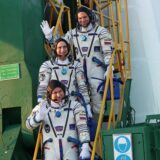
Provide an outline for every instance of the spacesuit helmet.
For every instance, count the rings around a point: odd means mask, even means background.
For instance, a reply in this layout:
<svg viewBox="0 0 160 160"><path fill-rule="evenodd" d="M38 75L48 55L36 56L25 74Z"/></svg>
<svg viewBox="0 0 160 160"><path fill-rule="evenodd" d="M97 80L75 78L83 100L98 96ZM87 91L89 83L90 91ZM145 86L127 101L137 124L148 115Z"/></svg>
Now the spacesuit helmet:
<svg viewBox="0 0 160 160"><path fill-rule="evenodd" d="M64 93L64 97L65 96L66 90L66 88L64 84L57 80L50 80L48 84L47 91L47 99L49 103L51 100L51 96L54 89L58 87L62 89Z"/></svg>
<svg viewBox="0 0 160 160"><path fill-rule="evenodd" d="M60 42L64 42L66 44L68 53L66 54L66 58L67 56L70 60L71 53L70 55L71 48L69 43L63 38L58 38L54 43L53 50L56 58L57 56L58 58L57 50L57 46Z"/></svg>

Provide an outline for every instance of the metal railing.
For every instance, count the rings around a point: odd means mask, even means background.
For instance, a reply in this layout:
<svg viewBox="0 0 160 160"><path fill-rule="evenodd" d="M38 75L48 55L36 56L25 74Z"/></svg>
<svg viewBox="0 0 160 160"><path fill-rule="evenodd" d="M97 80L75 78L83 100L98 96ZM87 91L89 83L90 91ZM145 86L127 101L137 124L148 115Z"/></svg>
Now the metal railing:
<svg viewBox="0 0 160 160"><path fill-rule="evenodd" d="M95 156L96 149L98 142L100 145L100 151L99 153L102 158L102 144L100 134L101 127L103 122L103 116L105 109L107 93L109 86L111 95L109 117L106 127L108 131L111 128L115 128L122 118L123 105L124 101L124 95L125 83L128 78L130 78L131 74L130 53L129 29L128 22L128 15L127 0L123 0L124 7L123 10L125 23L125 27L123 26L122 17L122 5L121 7L122 0L94 0L92 1L90 0L88 6L84 5L89 8L93 10L93 6L97 6L94 9L95 14L98 15L100 21L100 25L106 27L111 32L113 39L113 51L109 66L109 72L106 79L101 107L97 128L95 139L93 143L93 148L92 153L91 160L94 160ZM55 28L53 34L53 36L57 34L59 32L61 37L63 34L62 23L61 19L64 12L67 12L68 18L68 28L71 29L70 9L66 6L62 4L62 5L59 6L61 10L57 11L55 5L52 0L48 0L51 5L53 10L54 10L58 13L58 17ZM118 110L117 119L116 116L115 110L114 89L113 81L112 66L114 64L115 69L118 74L120 77L123 83L121 86L120 91L120 98L118 101ZM35 160L38 150L41 139L38 134L36 149L35 150L35 155L33 159ZM77 0L77 5L78 7L82 6L81 0ZM105 26L106 21L107 22L107 26ZM125 35L124 32L124 27L125 29ZM105 14L107 11L107 15ZM52 24L51 22L50 20L50 24Z"/></svg>

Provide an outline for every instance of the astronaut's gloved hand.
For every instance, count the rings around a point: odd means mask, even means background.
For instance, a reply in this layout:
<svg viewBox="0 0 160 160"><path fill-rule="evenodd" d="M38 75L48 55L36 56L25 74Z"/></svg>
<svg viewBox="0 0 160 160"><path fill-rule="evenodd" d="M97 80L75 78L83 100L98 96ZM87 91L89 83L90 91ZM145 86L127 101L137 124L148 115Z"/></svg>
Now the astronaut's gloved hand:
<svg viewBox="0 0 160 160"><path fill-rule="evenodd" d="M37 100L38 104L41 103L44 99L40 96L38 96Z"/></svg>
<svg viewBox="0 0 160 160"><path fill-rule="evenodd" d="M88 118L92 118L93 117L91 109L91 105L89 104L86 105L86 106L88 117Z"/></svg>
<svg viewBox="0 0 160 160"><path fill-rule="evenodd" d="M106 70L104 74L104 78L107 78L109 71L109 65L108 65ZM113 77L114 66L112 64L112 75Z"/></svg>
<svg viewBox="0 0 160 160"><path fill-rule="evenodd" d="M89 159L90 157L89 144L87 143L83 143L81 148L80 157L81 160L85 159Z"/></svg>
<svg viewBox="0 0 160 160"><path fill-rule="evenodd" d="M52 35L54 27L54 25L51 29L50 27L48 23L48 22L43 20L40 26L42 30L42 31L44 34L46 39L49 41L52 39Z"/></svg>
<svg viewBox="0 0 160 160"><path fill-rule="evenodd" d="M39 120L44 120L45 116L47 115L49 111L47 107L46 106L46 102L44 101L45 102L41 102L41 104L39 105L41 105L39 110L39 114L37 115Z"/></svg>

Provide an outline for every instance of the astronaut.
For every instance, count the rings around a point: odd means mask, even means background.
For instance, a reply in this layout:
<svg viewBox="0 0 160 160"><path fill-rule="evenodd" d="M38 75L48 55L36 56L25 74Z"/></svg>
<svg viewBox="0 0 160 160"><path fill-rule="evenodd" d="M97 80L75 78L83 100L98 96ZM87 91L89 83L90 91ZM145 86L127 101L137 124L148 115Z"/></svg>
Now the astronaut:
<svg viewBox="0 0 160 160"><path fill-rule="evenodd" d="M88 94L88 89L86 84L82 65L79 61L74 61L70 53L70 46L66 40L61 38L59 38L54 44L54 48L55 58L44 62L41 66L39 72L39 85L37 91L38 103L42 101L46 94L49 81L53 79L58 80L64 84L69 92L71 100L75 100L77 98L70 93L74 92L80 92L83 96L87 105L86 108L87 108L87 112L89 117L92 117L92 115L90 103L90 98Z"/></svg>
<svg viewBox="0 0 160 160"><path fill-rule="evenodd" d="M34 129L42 123L42 132L43 138L42 153L43 159L50 160L78 160L79 158L86 159L90 158L89 145L90 138L86 119L86 113L83 106L78 102L69 100L65 93L66 89L64 85L60 82L56 80L51 80L48 85L47 90L47 99L38 104L32 111L30 115L26 121L26 125L28 129ZM80 156L78 152L79 147L72 142L68 141L68 137L71 137L75 139L79 139L80 143L82 144L80 154Z"/></svg>
<svg viewBox="0 0 160 160"><path fill-rule="evenodd" d="M93 112L95 113L99 113L102 99L102 97L99 92L97 94L97 89L99 85L102 81L103 78L107 76L109 67L106 68L105 72L102 67L97 65L93 60L92 60L94 56L103 62L108 66L110 62L112 51L112 39L111 35L106 28L99 26L96 22L95 17L90 10L85 7L80 7L77 12L77 27L73 29L68 31L64 36L66 40L72 44L74 44L74 46L76 50L76 58L80 60L83 65L84 69L85 76L87 80L90 89L91 97L91 105L93 108ZM42 30L45 36L45 38L48 34L53 38L47 39L49 40L51 44L54 40L54 37L49 34L51 29L46 25L41 25Z"/></svg>

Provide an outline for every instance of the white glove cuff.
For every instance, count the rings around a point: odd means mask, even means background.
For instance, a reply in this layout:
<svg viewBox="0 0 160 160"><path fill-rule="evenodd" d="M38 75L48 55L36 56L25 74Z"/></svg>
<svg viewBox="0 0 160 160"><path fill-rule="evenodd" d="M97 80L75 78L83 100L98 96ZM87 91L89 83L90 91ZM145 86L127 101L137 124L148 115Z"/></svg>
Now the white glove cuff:
<svg viewBox="0 0 160 160"><path fill-rule="evenodd" d="M44 116L43 118L39 112L35 115L35 120L38 122L42 121L44 118Z"/></svg>
<svg viewBox="0 0 160 160"><path fill-rule="evenodd" d="M54 39L52 35L51 39L47 39L51 45L52 43L53 45Z"/></svg>
<svg viewBox="0 0 160 160"><path fill-rule="evenodd" d="M83 143L82 145L82 149L89 149L89 144L87 143Z"/></svg>
<svg viewBox="0 0 160 160"><path fill-rule="evenodd" d="M93 117L91 107L90 103L89 105L88 103L86 107L87 109L87 113L89 118L92 118Z"/></svg>
<svg viewBox="0 0 160 160"><path fill-rule="evenodd" d="M52 33L51 34L45 35L45 37L49 42L53 42L53 38Z"/></svg>
<svg viewBox="0 0 160 160"><path fill-rule="evenodd" d="M42 97L38 97L37 102L40 103L44 100L43 99Z"/></svg>
<svg viewBox="0 0 160 160"><path fill-rule="evenodd" d="M110 54L108 55L106 55L104 59L104 63L107 65L109 65L110 60L111 56Z"/></svg>

